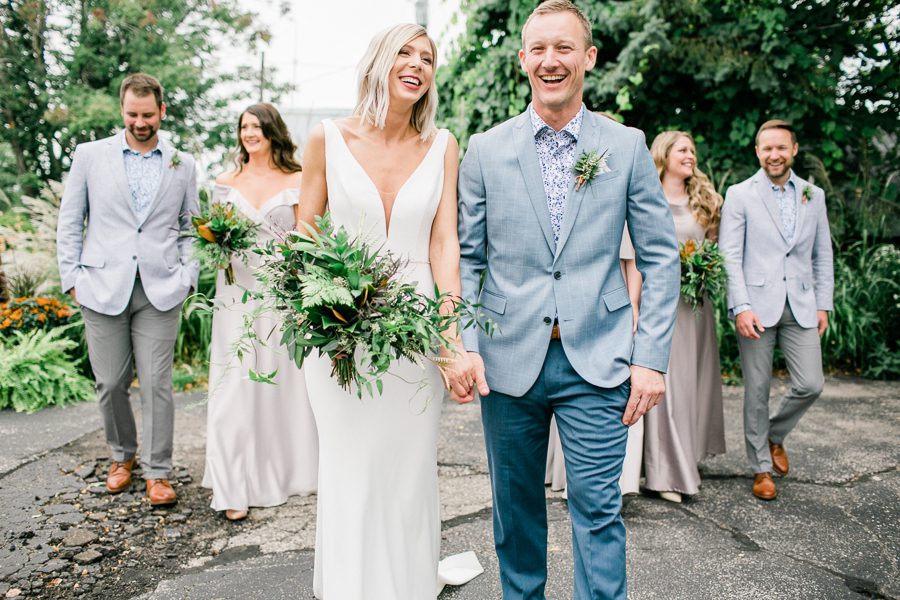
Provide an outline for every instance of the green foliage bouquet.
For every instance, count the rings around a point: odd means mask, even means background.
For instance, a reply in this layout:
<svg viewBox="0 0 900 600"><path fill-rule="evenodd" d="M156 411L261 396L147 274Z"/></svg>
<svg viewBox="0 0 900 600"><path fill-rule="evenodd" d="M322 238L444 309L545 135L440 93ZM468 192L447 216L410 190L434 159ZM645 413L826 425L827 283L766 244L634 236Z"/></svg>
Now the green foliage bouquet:
<svg viewBox="0 0 900 600"><path fill-rule="evenodd" d="M680 246L681 280L681 295L691 306L694 311L698 312L703 304L705 295L715 296L719 294L726 282L726 274L724 266L724 258L714 241L706 239L698 243L694 240L689 240Z"/></svg>
<svg viewBox="0 0 900 600"><path fill-rule="evenodd" d="M230 203L212 203L206 211L192 218L193 228L190 233L194 239L195 255L203 264L211 268L224 269L226 281L229 285L234 285L234 274L230 259L236 254L246 261L246 257L243 253L255 244L258 225L246 217Z"/></svg>
<svg viewBox="0 0 900 600"><path fill-rule="evenodd" d="M263 266L256 272L260 291L254 294L245 293L245 298L252 296L259 300L261 309L282 314L281 344L286 347L299 368L314 350L332 359L332 375L346 391L355 383L359 397L365 388L371 396L374 386L382 393L382 376L386 374L393 360L403 358L419 363L422 358L442 349L452 354L452 343L445 334L456 328L477 325L491 334L492 323L479 324L471 305L436 291L434 299L419 293L413 283L403 281L397 276L404 263L387 252L383 252L359 238L352 238L343 226L335 231L328 214L315 220L318 231L308 226L308 236L294 232L255 251L263 256ZM272 383L273 375L261 375L251 371L251 378ZM445 359L432 358L439 368L446 366ZM257 339L248 325L244 338Z"/></svg>

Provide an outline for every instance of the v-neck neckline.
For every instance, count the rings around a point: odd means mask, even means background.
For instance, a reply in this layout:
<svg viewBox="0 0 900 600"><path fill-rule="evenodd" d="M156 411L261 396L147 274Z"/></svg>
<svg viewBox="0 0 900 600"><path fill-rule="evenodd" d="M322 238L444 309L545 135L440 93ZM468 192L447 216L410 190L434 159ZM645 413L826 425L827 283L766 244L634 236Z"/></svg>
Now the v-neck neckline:
<svg viewBox="0 0 900 600"><path fill-rule="evenodd" d="M373 190L381 205L384 222L384 237L386 241L389 238L391 218L399 200L406 187L415 177L427 161L434 149L440 132L434 136L430 146L423 157L395 194L393 204L389 213L388 211L383 196L372 178L351 150L337 124L332 121L331 124L335 129L338 136L345 150L353 162L363 174Z"/></svg>

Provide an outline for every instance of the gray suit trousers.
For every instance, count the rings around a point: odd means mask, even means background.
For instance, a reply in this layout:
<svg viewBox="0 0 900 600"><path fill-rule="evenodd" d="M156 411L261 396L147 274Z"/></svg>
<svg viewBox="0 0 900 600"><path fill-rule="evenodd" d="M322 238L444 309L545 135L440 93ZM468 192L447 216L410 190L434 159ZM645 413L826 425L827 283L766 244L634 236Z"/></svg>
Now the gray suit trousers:
<svg viewBox="0 0 900 600"><path fill-rule="evenodd" d="M745 386L744 405L744 431L748 461L754 473L772 472L772 464L768 441L781 444L805 412L820 395L824 384L820 339L816 328L803 328L796 321L787 301L781 317L777 323L760 334L760 339L754 340L737 335ZM769 417L769 399L774 347L777 342L784 356L791 379L790 388L781 401L775 414Z"/></svg>
<svg viewBox="0 0 900 600"><path fill-rule="evenodd" d="M169 479L172 467L174 408L171 377L175 343L179 322L180 304L167 311L159 311L148 300L140 280L136 279L129 303L123 312L114 316L105 315L82 306L82 311L91 365L95 377L98 400L113 461L123 461L135 456L138 445L136 425L129 399L129 389L136 369L140 387L142 423L142 451L140 461L145 479Z"/></svg>

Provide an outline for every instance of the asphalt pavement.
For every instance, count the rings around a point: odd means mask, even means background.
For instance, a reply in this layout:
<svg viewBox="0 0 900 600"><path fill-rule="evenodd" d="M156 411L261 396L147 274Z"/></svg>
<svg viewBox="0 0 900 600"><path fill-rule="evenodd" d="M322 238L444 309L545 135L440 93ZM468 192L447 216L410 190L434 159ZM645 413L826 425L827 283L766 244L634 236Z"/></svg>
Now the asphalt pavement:
<svg viewBox="0 0 900 600"><path fill-rule="evenodd" d="M897 384L828 378L824 393L785 443L791 459L791 475L776 480L779 496L773 503L756 500L750 493L751 477L745 466L741 424L741 388L725 388L727 454L707 459L702 466L703 487L698 495L680 504L667 503L652 493L626 498L623 513L628 534L627 551L629 598L636 600L713 599L782 599L801 600L884 598L900 599L900 394ZM312 599L312 563L315 534L315 497L294 498L281 507L252 510L250 518L239 526L205 515L209 492L200 488L205 438L205 406L199 396L179 398L176 420L176 463L183 474L179 495L192 495L197 507L178 518L186 527L166 569L142 580L132 598L162 600L208 600L228 598ZM439 600L488 600L501 598L498 568L492 545L490 495L478 405L458 406L448 402L444 405L439 450L439 467L442 503L442 555L474 549L486 572L464 586L446 588ZM27 514L30 495L13 492L24 478L64 490L74 498L83 484L58 464L64 455L76 474L86 455L96 461L103 445L96 405L89 404L26 415L0 411L0 498L8 515ZM548 491L549 543L547 599L572 598L571 535L566 503L560 494ZM3 548L0 557L0 591L7 595L34 559ZM52 597L39 581L20 597ZM21 561L15 575L2 567L12 559ZM188 527L200 515L206 520L201 532ZM776 381L772 398L777 397L784 384ZM160 540L170 535L171 527L160 529ZM89 597L111 597L107 591Z"/></svg>

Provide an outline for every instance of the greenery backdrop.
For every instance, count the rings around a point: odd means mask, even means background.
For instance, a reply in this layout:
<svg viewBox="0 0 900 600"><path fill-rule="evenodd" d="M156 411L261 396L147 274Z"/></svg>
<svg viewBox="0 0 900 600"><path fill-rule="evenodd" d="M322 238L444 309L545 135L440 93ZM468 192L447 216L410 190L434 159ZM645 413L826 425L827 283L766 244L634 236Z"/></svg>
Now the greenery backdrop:
<svg viewBox="0 0 900 600"><path fill-rule="evenodd" d="M897 61L900 10L886 0L681 0L581 1L577 2L593 22L599 62L586 81L586 104L647 132L648 142L660 131L672 128L690 131L697 141L702 165L721 191L757 169L752 137L760 121L775 116L794 121L802 146L796 169L826 189L835 250L835 309L823 345L827 368L877 378L900 378L900 216L897 127L900 116L900 72ZM265 28L235 0L9 0L0 4L0 258L0 302L14 300L6 307L38 306L38 298L61 298L55 261L55 222L63 175L76 143L105 136L120 125L117 90L125 75L141 69L158 75L166 87L167 130L182 149L192 152L224 148L234 142L227 104L253 96L258 76L246 67L217 65L215 45L223 42L249 49L268 40ZM441 92L440 119L466 144L468 138L524 110L530 90L516 58L521 27L538 0L461 0L467 28L437 76ZM25 340L8 325L0 337L5 355L33 390L62 385L59 402L85 397L85 387L75 373L89 374L78 315L62 331L42 325ZM211 326L209 313L187 309L176 345L175 385L184 388L201 382L206 375ZM733 324L725 318L724 297L716 300L723 375L732 382L740 378ZM37 409L47 398L3 396L16 385L9 377L0 383L0 404ZM72 367L42 384L41 361ZM201 272L200 292L214 294L215 272Z"/></svg>

